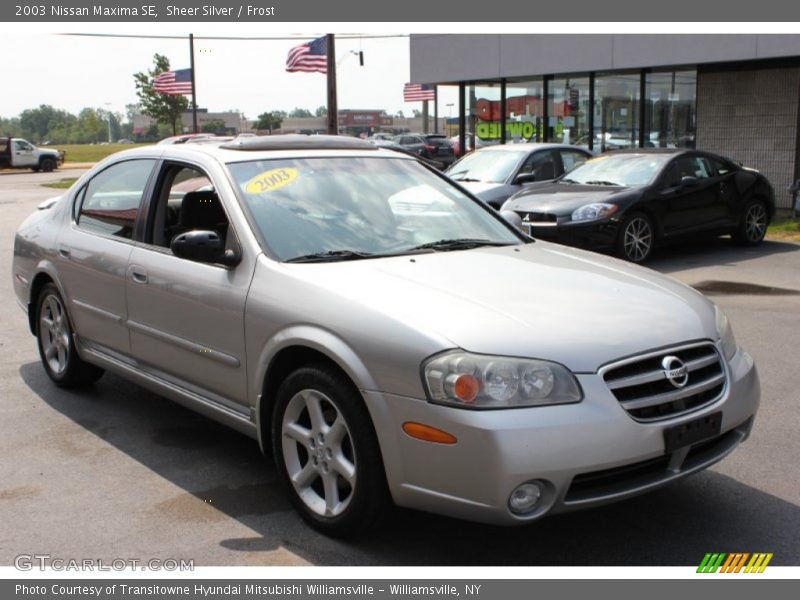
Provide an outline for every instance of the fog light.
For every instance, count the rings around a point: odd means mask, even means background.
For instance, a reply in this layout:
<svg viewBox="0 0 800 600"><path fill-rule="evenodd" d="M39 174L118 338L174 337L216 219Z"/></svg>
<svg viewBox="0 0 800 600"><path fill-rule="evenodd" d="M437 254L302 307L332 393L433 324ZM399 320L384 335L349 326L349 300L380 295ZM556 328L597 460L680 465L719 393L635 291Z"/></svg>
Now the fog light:
<svg viewBox="0 0 800 600"><path fill-rule="evenodd" d="M510 510L516 514L525 514L531 512L537 505L541 497L542 490L540 485L534 482L529 482L521 485L514 489L511 494L508 502Z"/></svg>

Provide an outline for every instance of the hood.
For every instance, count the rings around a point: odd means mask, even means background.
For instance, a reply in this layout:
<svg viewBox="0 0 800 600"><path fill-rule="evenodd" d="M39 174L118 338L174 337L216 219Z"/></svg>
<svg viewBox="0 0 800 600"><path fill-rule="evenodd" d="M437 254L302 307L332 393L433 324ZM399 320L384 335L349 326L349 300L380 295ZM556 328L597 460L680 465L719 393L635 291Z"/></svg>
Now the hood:
<svg viewBox="0 0 800 600"><path fill-rule="evenodd" d="M560 215L569 215L576 209L589 203L614 201L618 196L626 192L628 188L612 186L599 186L551 183L525 190L510 198L503 208L507 210L545 212Z"/></svg>
<svg viewBox="0 0 800 600"><path fill-rule="evenodd" d="M490 248L334 263L286 265L295 277L303 278L311 292L321 292L318 297L333 294L357 311L360 304L365 314L378 314L429 335L436 334L454 346L478 353L539 358L559 362L575 372L594 372L603 364L635 353L694 340L717 338L713 304L696 291L676 281L646 269L600 255L539 241L525 246Z"/></svg>

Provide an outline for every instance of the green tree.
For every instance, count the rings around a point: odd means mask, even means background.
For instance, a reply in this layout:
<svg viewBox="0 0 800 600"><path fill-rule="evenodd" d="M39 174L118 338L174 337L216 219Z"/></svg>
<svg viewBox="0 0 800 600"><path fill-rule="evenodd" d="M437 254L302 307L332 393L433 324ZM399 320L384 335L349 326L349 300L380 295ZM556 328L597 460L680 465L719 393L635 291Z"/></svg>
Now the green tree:
<svg viewBox="0 0 800 600"><path fill-rule="evenodd" d="M61 128L70 125L76 121L76 117L66 111L55 108L49 105L40 105L38 108L28 109L21 113L19 119L22 136L35 143L49 139L49 133L51 129Z"/></svg>
<svg viewBox="0 0 800 600"><path fill-rule="evenodd" d="M286 117L286 113L283 111L272 111L260 114L257 118L258 119L255 126L257 130L269 130L270 132L275 129L280 129L284 118Z"/></svg>
<svg viewBox="0 0 800 600"><path fill-rule="evenodd" d="M149 116L159 123L171 126L172 135L177 135L180 128L181 113L188 109L189 103L186 97L168 95L155 92L153 88L153 81L157 75L170 70L170 64L167 57L156 53L153 59L154 63L153 68L146 72L139 72L134 75L137 96L141 105L142 113Z"/></svg>
<svg viewBox="0 0 800 600"><path fill-rule="evenodd" d="M319 106L314 113L316 117L323 117L327 116L327 107L325 106Z"/></svg>
<svg viewBox="0 0 800 600"><path fill-rule="evenodd" d="M315 116L307 109L299 108L295 108L289 113L289 117L294 118L306 118Z"/></svg>

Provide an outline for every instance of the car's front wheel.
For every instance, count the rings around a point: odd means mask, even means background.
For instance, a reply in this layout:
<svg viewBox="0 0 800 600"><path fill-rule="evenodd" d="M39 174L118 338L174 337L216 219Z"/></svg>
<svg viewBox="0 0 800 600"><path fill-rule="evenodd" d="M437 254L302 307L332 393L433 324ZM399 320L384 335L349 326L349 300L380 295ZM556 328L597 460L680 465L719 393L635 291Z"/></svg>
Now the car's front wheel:
<svg viewBox="0 0 800 600"><path fill-rule="evenodd" d="M55 160L51 158L43 158L40 164L42 171L46 172L50 172L54 171L57 165Z"/></svg>
<svg viewBox="0 0 800 600"><path fill-rule="evenodd" d="M56 286L49 282L42 289L36 305L38 346L41 360L47 374L54 383L62 387L69 387L92 383L103 375L103 369L81 360L77 353L73 338L71 325L62 299Z"/></svg>
<svg viewBox="0 0 800 600"><path fill-rule="evenodd" d="M651 255L655 241L655 235L652 220L645 214L641 212L634 212L627 216L621 225L617 245L618 254L623 258L634 263L642 263Z"/></svg>
<svg viewBox="0 0 800 600"><path fill-rule="evenodd" d="M762 242L766 234L769 218L766 206L764 202L757 199L749 201L745 206L737 231L733 235L734 240L741 244L750 246L758 244Z"/></svg>
<svg viewBox="0 0 800 600"><path fill-rule="evenodd" d="M306 521L323 533L333 536L353 535L373 526L383 515L390 502L377 438L367 410L357 391L344 375L324 365L316 365L296 370L282 383L277 393L272 422L273 451L278 471L294 505Z"/></svg>

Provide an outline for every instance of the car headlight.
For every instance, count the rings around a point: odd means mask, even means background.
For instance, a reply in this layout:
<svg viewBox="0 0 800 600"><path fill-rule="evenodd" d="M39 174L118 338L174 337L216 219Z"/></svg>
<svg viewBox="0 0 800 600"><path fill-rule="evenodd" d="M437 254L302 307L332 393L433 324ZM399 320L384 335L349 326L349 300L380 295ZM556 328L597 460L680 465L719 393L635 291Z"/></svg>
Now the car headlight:
<svg viewBox="0 0 800 600"><path fill-rule="evenodd" d="M724 357L729 361L733 358L738 348L736 340L731 326L727 317L719 307L715 306L716 320L716 327Z"/></svg>
<svg viewBox="0 0 800 600"><path fill-rule="evenodd" d="M593 203L582 206L573 212L571 217L572 221L577 221L594 220L606 218L615 213L619 208L617 205L605 203Z"/></svg>
<svg viewBox="0 0 800 600"><path fill-rule="evenodd" d="M516 407L537 406L579 402L583 397L576 379L567 368L559 364L542 360L471 354L463 351L453 351L430 358L423 366L424 383L431 402L472 409L512 408Z"/></svg>

